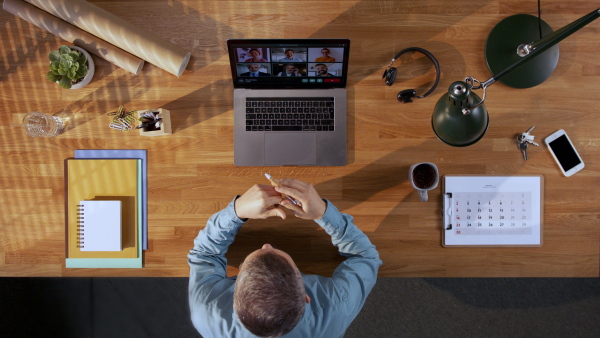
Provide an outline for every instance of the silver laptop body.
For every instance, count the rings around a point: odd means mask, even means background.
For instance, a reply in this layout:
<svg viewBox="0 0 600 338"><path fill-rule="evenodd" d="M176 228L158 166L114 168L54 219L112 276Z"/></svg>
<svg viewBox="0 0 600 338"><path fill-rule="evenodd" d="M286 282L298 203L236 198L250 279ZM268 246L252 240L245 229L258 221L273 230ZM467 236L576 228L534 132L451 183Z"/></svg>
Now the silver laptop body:
<svg viewBox="0 0 600 338"><path fill-rule="evenodd" d="M346 90L349 47L349 39L277 39L245 40L228 40L228 45L234 85L234 165L239 166L340 166L347 164L347 99Z"/></svg>

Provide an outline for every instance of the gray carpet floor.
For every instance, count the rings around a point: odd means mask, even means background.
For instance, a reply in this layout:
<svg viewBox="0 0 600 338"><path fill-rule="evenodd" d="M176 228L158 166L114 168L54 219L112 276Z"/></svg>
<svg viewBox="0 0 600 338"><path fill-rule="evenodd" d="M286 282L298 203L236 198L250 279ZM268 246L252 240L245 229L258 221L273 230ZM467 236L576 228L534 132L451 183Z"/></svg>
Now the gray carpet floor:
<svg viewBox="0 0 600 338"><path fill-rule="evenodd" d="M362 337L600 337L600 278L577 279L517 278L504 279L380 278L361 312L346 332L347 338ZM0 337L200 337L190 322L187 297L187 278L0 278Z"/></svg>

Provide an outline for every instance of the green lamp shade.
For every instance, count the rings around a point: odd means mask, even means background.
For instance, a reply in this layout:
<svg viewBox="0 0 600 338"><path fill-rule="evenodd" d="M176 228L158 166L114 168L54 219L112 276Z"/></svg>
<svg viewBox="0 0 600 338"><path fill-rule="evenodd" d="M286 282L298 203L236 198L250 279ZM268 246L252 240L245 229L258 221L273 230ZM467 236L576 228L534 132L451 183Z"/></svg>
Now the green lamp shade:
<svg viewBox="0 0 600 338"><path fill-rule="evenodd" d="M463 108L474 107L477 103L481 102L481 98L477 95L471 92L467 84L461 81L457 81L450 86L447 94L443 95L438 101L435 107L432 117L432 127L437 137L442 141L452 146L461 147L472 145L481 139L485 134L488 128L489 122L489 115L483 104L471 110L470 113L463 113Z"/></svg>

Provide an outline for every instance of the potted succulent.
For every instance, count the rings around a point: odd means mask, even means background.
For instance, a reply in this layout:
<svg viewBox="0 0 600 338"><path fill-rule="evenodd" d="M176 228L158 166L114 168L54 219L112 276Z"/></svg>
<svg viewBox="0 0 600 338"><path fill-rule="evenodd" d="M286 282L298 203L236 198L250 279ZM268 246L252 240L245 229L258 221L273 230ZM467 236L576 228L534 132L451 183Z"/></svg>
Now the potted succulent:
<svg viewBox="0 0 600 338"><path fill-rule="evenodd" d="M62 88L69 89L78 89L88 84L93 76L94 72L94 66L93 61L88 53L84 50L75 46L68 46L62 45L56 50L50 52L48 58L50 61L50 70L47 74L47 78L53 82L57 82Z"/></svg>

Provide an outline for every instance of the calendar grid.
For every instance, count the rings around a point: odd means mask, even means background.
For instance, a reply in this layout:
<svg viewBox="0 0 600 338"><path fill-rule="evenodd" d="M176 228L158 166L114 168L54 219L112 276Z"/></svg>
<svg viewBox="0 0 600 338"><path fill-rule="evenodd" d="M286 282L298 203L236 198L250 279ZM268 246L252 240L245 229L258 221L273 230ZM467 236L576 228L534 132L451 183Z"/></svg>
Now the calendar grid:
<svg viewBox="0 0 600 338"><path fill-rule="evenodd" d="M453 194L454 233L457 235L524 235L531 234L531 192L460 192Z"/></svg>

